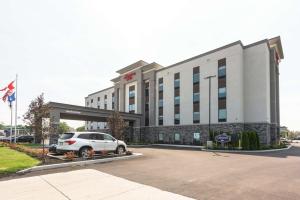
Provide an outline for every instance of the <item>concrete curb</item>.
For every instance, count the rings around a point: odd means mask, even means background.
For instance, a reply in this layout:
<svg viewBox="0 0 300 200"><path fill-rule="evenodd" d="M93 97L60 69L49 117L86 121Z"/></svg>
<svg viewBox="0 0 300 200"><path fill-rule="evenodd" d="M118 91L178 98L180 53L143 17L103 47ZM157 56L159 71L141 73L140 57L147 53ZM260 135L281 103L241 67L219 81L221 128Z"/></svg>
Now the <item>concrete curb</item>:
<svg viewBox="0 0 300 200"><path fill-rule="evenodd" d="M187 145L183 145L169 144L153 144L150 146L155 146L168 147L183 148L198 149L202 149L200 150L204 149L204 146L199 146Z"/></svg>
<svg viewBox="0 0 300 200"><path fill-rule="evenodd" d="M210 152L228 153L262 153L271 152L284 151L289 149L293 146L291 145L287 146L289 147L279 149L275 149L261 150L244 151L242 150L215 150L207 149L203 149L203 151Z"/></svg>
<svg viewBox="0 0 300 200"><path fill-rule="evenodd" d="M133 153L133 155L124 156L120 157L107 158L94 160L79 161L73 162L62 163L58 164L46 165L37 166L30 168L26 169L16 172L18 174L22 174L30 172L45 170L52 169L68 167L81 166L86 166L84 165L103 163L110 162L120 160L127 160L133 158L141 157L144 154L140 153Z"/></svg>
<svg viewBox="0 0 300 200"><path fill-rule="evenodd" d="M149 147L153 145L150 144L147 144L143 145L127 145L127 147Z"/></svg>

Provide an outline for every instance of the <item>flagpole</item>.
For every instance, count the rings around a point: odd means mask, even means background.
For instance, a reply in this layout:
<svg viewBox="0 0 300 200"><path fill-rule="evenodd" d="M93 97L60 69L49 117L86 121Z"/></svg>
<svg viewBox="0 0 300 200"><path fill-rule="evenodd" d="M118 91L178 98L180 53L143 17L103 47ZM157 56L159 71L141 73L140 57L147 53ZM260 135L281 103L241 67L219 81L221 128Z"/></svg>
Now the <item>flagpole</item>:
<svg viewBox="0 0 300 200"><path fill-rule="evenodd" d="M13 124L13 113L12 108L12 104L10 101L10 105L8 106L10 106L11 114L11 119L10 132L10 144L12 142L12 138Z"/></svg>
<svg viewBox="0 0 300 200"><path fill-rule="evenodd" d="M16 143L17 131L17 103L18 99L17 94L18 90L17 86L19 85L17 85L18 79L18 74L16 74L16 77L15 84L16 82L15 87L15 132L14 143Z"/></svg>

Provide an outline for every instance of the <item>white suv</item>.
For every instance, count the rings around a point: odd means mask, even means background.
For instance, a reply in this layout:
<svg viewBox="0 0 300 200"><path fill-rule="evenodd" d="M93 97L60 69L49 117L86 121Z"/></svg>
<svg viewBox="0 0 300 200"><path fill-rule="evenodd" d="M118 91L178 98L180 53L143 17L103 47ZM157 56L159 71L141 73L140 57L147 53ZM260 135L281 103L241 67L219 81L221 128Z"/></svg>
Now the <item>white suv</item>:
<svg viewBox="0 0 300 200"><path fill-rule="evenodd" d="M68 132L70 133L66 133L62 134L58 140L58 142L56 150L58 153L62 153L72 151L76 152L80 156L84 158L88 158L88 152L89 150L93 150L96 152L105 151L110 152L114 152L118 154L122 154L122 153L126 152L127 147L124 141L118 140L113 137L110 135L105 133L93 132Z"/></svg>

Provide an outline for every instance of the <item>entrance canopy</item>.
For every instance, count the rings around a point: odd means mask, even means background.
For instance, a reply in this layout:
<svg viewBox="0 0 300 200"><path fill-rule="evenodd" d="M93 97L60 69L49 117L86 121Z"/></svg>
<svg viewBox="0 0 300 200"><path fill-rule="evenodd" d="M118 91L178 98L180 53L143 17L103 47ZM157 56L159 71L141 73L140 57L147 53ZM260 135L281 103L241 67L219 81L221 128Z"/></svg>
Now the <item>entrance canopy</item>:
<svg viewBox="0 0 300 200"><path fill-rule="evenodd" d="M50 102L48 103L49 111L50 125L51 129L50 134L50 144L56 143L58 136L58 132L57 132L60 119L74 120L89 121L103 122L107 122L108 117L115 111L111 110L107 110L87 107L60 103L54 102ZM142 115L140 114L129 113L123 112L119 112L124 121L129 121L135 127L140 127Z"/></svg>

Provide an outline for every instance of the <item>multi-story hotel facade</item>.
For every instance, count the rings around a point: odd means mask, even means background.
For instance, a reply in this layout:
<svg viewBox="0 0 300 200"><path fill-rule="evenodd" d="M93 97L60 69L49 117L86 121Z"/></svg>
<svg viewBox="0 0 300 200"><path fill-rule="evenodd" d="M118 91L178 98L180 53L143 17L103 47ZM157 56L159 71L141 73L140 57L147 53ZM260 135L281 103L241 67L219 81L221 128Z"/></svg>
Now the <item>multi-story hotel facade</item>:
<svg viewBox="0 0 300 200"><path fill-rule="evenodd" d="M252 130L258 132L261 143L268 144L275 142L279 138L280 122L279 89L279 61L284 58L280 37L270 38L245 46L239 41L227 45L174 64L170 66L164 67L154 62L150 63L141 60L117 71L118 76L112 80L114 86L89 95L85 99L85 106L90 107L142 114L142 121L139 127L135 127L146 142L157 142L187 144L205 143L209 136L209 120L213 131L235 133L247 130ZM86 122L86 130L97 130L107 128L105 122ZM209 81L208 76L213 76Z"/></svg>

